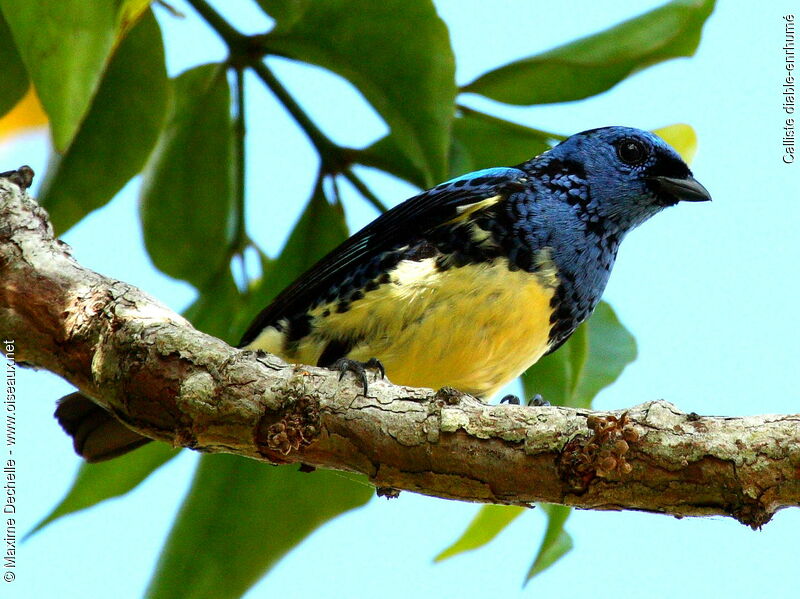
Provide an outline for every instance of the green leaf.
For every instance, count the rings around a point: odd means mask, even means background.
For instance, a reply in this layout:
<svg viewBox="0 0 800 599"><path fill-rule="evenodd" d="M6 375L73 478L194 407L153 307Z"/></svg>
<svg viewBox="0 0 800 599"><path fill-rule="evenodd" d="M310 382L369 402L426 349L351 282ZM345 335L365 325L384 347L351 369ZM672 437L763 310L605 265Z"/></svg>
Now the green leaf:
<svg viewBox="0 0 800 599"><path fill-rule="evenodd" d="M292 25L301 18L312 2L314 0L256 0L263 10L284 27Z"/></svg>
<svg viewBox="0 0 800 599"><path fill-rule="evenodd" d="M234 315L238 315L242 308L243 298L238 289L229 268L209 281L208 285L201 290L199 296L185 311L183 315L199 330L233 344L238 341L231 332Z"/></svg>
<svg viewBox="0 0 800 599"><path fill-rule="evenodd" d="M565 137L560 135L535 129L464 107L459 107L460 114L454 119L451 143L449 177L453 177L472 171L495 166L509 166L521 163L549 149ZM417 168L399 149L394 136L387 135L365 149L356 152L355 159L360 164L378 168L420 187L426 187L425 174ZM499 138L503 143L496 143Z"/></svg>
<svg viewBox="0 0 800 599"><path fill-rule="evenodd" d="M71 141L88 110L115 42L118 30L120 6L118 0L60 0L56 2L33 2L29 0L0 0L0 7L9 25L20 54L50 121L55 149L63 152Z"/></svg>
<svg viewBox="0 0 800 599"><path fill-rule="evenodd" d="M635 360L637 351L635 339L620 322L610 305L602 301L597 307L586 328L585 334L587 338L585 346L586 356L579 362L579 367L573 366L573 375L574 379L570 404L577 407L587 407L600 390L613 383L619 376L627 365Z"/></svg>
<svg viewBox="0 0 800 599"><path fill-rule="evenodd" d="M264 41L266 51L321 66L336 73L353 83L389 125L399 148L422 173L428 186L445 179L456 88L454 77L455 65L447 29L430 0L317 0L306 5L300 19L294 11L290 20L280 21ZM261 2L262 6L278 19L283 14L272 7L287 7L287 2Z"/></svg>
<svg viewBox="0 0 800 599"><path fill-rule="evenodd" d="M319 184L316 190L290 235L280 255L263 280L265 285L269 287L269 293L273 296L294 281L298 275L304 272L348 237L343 206L339 202L329 203Z"/></svg>
<svg viewBox="0 0 800 599"><path fill-rule="evenodd" d="M354 155L355 161L363 165L380 169L421 188L428 187L429 176L424 170L420 168L402 151L393 135L389 134L380 139L370 146L362 150L358 150Z"/></svg>
<svg viewBox="0 0 800 599"><path fill-rule="evenodd" d="M175 79L173 99L166 126L145 170L141 194L141 216L146 247L156 267L170 276L185 280L200 288L227 268L232 234L233 199L232 156L233 131L230 116L230 93L224 65L210 64L193 68Z"/></svg>
<svg viewBox="0 0 800 599"><path fill-rule="evenodd" d="M209 281L208 285L201 289L198 298L182 313L197 329L221 339L232 345L236 345L240 339L245 326L248 322L243 320L264 307L264 300L253 297L253 291L260 287L261 281L252 284L250 289L245 292L240 291L230 269L237 265L231 263L231 267ZM271 270L273 262L257 248L252 247L259 254L263 277ZM257 307L251 309L252 304Z"/></svg>
<svg viewBox="0 0 800 599"><path fill-rule="evenodd" d="M4 115L16 105L19 100L23 97L29 86L28 76L13 40L11 32L5 19L0 12L0 62L3 66L3 83L0 87L0 116Z"/></svg>
<svg viewBox="0 0 800 599"><path fill-rule="evenodd" d="M521 376L527 398L539 393L552 404L587 408L600 390L614 382L626 366L636 358L636 346L634 338L620 323L613 310L606 302L601 301L588 321L582 324L562 347L555 352L542 358ZM527 576L526 581L551 565L572 548L572 540L562 527L570 512L569 508L562 506L546 505L549 523L543 542Z"/></svg>
<svg viewBox="0 0 800 599"><path fill-rule="evenodd" d="M453 129L453 142L463 154L460 168L456 171L451 170L450 176L456 176L468 171L498 166L513 166L526 161L548 150L565 137L559 135L535 129L469 109L461 108L461 115L455 119Z"/></svg>
<svg viewBox="0 0 800 599"><path fill-rule="evenodd" d="M714 8L714 0L676 0L654 10L619 24L600 33L583 38L538 55L514 62L489 72L464 87L461 91L480 94L501 102L524 105L571 101L588 97L603 92L637 71L672 58L693 55L699 43L703 25Z"/></svg>
<svg viewBox="0 0 800 599"><path fill-rule="evenodd" d="M142 448L113 460L94 464L82 464L70 489L58 505L28 533L28 537L62 516L80 511L106 500L126 494L133 489L157 469L177 455L179 450L174 449L163 443L150 443Z"/></svg>
<svg viewBox="0 0 800 599"><path fill-rule="evenodd" d="M636 341L619 321L611 307L605 302L601 301L590 319L578 328L572 336L558 351L544 357L526 371L521 378L528 398L537 392L553 404L588 408L598 392L615 381L626 366L636 358Z"/></svg>
<svg viewBox="0 0 800 599"><path fill-rule="evenodd" d="M165 117L168 95L168 85L161 32L152 12L148 10L122 42L110 61L90 110L65 154L55 161L55 168L50 169L38 200L47 210L57 232L61 234L93 210L105 205L127 182L141 170L156 142Z"/></svg>
<svg viewBox="0 0 800 599"><path fill-rule="evenodd" d="M138 21L149 7L153 0L117 0L119 5L118 22L120 34L124 36Z"/></svg>
<svg viewBox="0 0 800 599"><path fill-rule="evenodd" d="M204 456L201 461L193 486L173 529L148 592L149 597L213 597L217 598L238 597L279 559L315 529L334 516L365 503L372 494L372 487L336 473L320 471L309 474L299 473L293 466L275 467L231 456ZM320 180L310 201L292 232L278 259L270 263L262 256L264 275L245 301L249 308L241 310L244 319L237 324L242 331L254 313L262 308L280 291L315 262L347 237L342 205L326 201ZM222 325L213 318L214 292L226 302L236 290L228 274L214 286L209 286L188 312L191 320L206 330ZM197 546L208 548L198 555Z"/></svg>
<svg viewBox="0 0 800 599"><path fill-rule="evenodd" d="M259 462L229 455L209 455L202 458L191 489L176 520L147 593L151 599L226 599L239 597L282 557L314 530L335 516L366 503L373 494L372 487L329 471L299 472L296 466L273 467Z"/></svg>
<svg viewBox="0 0 800 599"><path fill-rule="evenodd" d="M455 555L476 549L485 545L495 538L499 533L515 519L527 510L518 506L484 505L478 512L461 537L434 558L434 562L439 562Z"/></svg>
<svg viewBox="0 0 800 599"><path fill-rule="evenodd" d="M573 548L572 538L564 529L564 524L571 512L571 508L565 506L550 504L540 504L548 517L548 525L538 553L525 579L525 583L535 576L549 567Z"/></svg>
<svg viewBox="0 0 800 599"><path fill-rule="evenodd" d="M239 333L243 333L254 316L269 303L275 296L320 259L346 239L348 235L343 208L339 203L329 203L323 194L322 185L318 184L312 197L294 228L279 256L266 270L261 280L252 290L245 307L240 314L237 328Z"/></svg>

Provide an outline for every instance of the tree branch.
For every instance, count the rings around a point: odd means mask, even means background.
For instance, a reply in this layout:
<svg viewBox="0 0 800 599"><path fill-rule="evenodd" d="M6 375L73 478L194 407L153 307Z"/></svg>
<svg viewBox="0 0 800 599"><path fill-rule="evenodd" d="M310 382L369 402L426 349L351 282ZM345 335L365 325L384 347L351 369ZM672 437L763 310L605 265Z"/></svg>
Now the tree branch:
<svg viewBox="0 0 800 599"><path fill-rule="evenodd" d="M686 415L667 402L649 402L622 412L597 412L559 407L490 406L453 390L415 389L374 381L366 398L354 379L315 367L290 365L271 355L238 350L193 328L187 321L134 287L85 269L70 257L68 246L55 239L46 214L21 188L29 183L22 169L0 179L0 335L15 342L17 360L59 374L135 430L154 439L207 452L232 453L276 464L294 462L367 474L375 486L408 490L451 499L525 505L539 500L592 509L634 509L682 516L727 515L758 528L782 507L800 505L800 415L733 418Z"/></svg>

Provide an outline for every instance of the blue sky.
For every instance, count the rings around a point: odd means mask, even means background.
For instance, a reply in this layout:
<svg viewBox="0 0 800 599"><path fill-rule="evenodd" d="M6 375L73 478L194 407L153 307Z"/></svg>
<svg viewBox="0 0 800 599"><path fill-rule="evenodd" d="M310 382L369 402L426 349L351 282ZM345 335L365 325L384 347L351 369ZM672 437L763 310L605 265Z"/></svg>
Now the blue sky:
<svg viewBox="0 0 800 599"><path fill-rule="evenodd" d="M697 56L654 66L589 101L531 108L503 106L478 97L464 98L465 103L531 126L567 134L602 125L621 124L650 129L682 121L695 126L701 145L692 170L713 195L714 203L673 207L631 234L623 244L605 296L637 338L640 358L594 404L599 408L619 408L654 399L668 399L687 412L733 415L800 412L794 369L798 355L797 279L800 166L782 164L783 15L792 11L786 0L767 4L722 2L707 24ZM459 535L478 507L403 493L396 501L377 500L330 523L284 559L248 596L447 597L526 596L551 597L786 597L800 588L796 549L800 510L783 511L759 533L723 518L680 520L647 514L576 512L566 524L577 545L571 554L522 590L520 584L543 534L544 515L532 510L486 548L433 566L432 557ZM141 596L188 482L197 457L186 451L130 495L53 524L20 547L17 581L0 594L15 597ZM496 66L596 31L662 3L565 0L559 2L444 0L435 4L450 28L461 84ZM313 149L267 91L251 79L248 231L270 252L278 250L311 189L317 160ZM19 522L26 531L64 495L80 462L52 417L54 401L72 388L49 373L21 372L19 384ZM136 284L179 311L193 298L190 287L155 273L144 252L136 212L136 180L109 206L93 214L66 236L78 260L100 272ZM310 67L274 60L276 72L328 134L345 145L364 146L386 131L378 116L345 81ZM173 3L188 16L180 21L157 11L166 35L170 73L225 56L223 46L181 1ZM29 162L40 175L45 169L49 142L39 133L0 148L1 171ZM387 204L397 203L415 192L410 186L366 169L362 174ZM223 5L231 19L246 31L264 30L269 24L246 0L230 0ZM365 224L376 214L343 185L351 229Z"/></svg>

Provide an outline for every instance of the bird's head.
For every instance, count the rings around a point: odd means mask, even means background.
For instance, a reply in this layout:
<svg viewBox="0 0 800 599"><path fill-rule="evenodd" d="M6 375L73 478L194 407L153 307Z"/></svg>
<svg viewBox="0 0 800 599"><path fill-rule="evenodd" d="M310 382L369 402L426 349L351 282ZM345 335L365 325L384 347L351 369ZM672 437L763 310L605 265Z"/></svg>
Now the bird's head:
<svg viewBox="0 0 800 599"><path fill-rule="evenodd" d="M567 171L574 171L576 177L585 181L588 196L582 204L588 212L614 224L624 231L634 228L664 208L682 201L706 201L711 199L709 192L693 177L691 171L675 150L655 134L635 128L614 126L590 130L573 135L547 153L546 164L558 165Z"/></svg>

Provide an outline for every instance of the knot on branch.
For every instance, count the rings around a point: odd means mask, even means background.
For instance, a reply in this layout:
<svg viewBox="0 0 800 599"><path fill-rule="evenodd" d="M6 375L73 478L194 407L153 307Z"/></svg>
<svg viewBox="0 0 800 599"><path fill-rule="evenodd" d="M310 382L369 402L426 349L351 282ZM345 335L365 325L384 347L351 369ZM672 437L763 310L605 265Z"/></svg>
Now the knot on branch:
<svg viewBox="0 0 800 599"><path fill-rule="evenodd" d="M26 165L23 165L17 169L0 173L0 177L8 179L23 190L30 188L34 177L34 172L32 168Z"/></svg>
<svg viewBox="0 0 800 599"><path fill-rule="evenodd" d="M434 396L434 401L439 402L443 405L458 405L463 397L464 394L451 387L446 386L439 389Z"/></svg>
<svg viewBox="0 0 800 599"><path fill-rule="evenodd" d="M316 402L309 397L303 396L292 402L277 415L273 412L267 411L261 418L256 428L255 441L260 453L266 456L277 452L285 456L293 451L297 451L313 442L320 435L321 427L319 408Z"/></svg>
<svg viewBox="0 0 800 599"><path fill-rule="evenodd" d="M632 466L625 460L631 444L639 440L638 432L631 426L627 411L618 417L613 415L602 416L590 415L587 419L587 425L592 432L574 437L565 446L558 459L557 466L561 479L568 484L572 491L580 494L586 491L594 478L599 477L606 478L613 474L626 475L632 471Z"/></svg>
<svg viewBox="0 0 800 599"><path fill-rule="evenodd" d="M730 512L733 517L741 523L748 526L754 530L760 530L764 524L768 523L772 519L772 514L756 499L743 495L740 498L741 502L735 505L731 506Z"/></svg>

